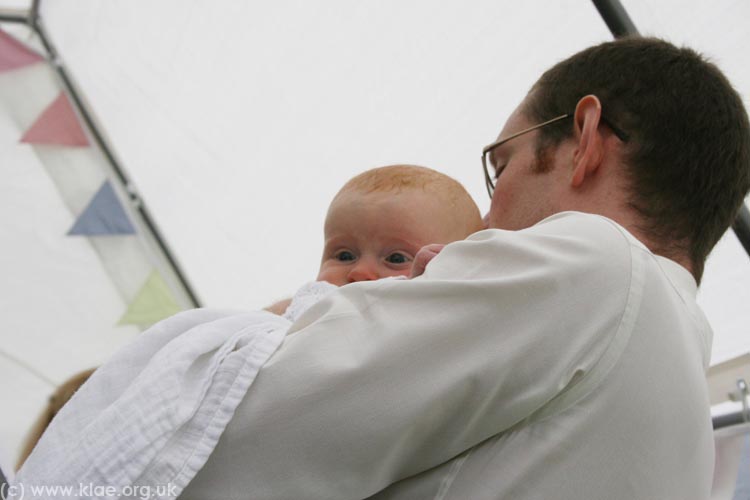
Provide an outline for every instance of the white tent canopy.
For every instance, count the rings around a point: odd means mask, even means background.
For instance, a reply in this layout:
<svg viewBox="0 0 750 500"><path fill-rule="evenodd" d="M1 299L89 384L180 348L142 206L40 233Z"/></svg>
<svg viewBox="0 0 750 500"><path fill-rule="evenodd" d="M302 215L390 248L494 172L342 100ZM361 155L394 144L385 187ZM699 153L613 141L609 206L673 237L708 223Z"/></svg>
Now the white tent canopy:
<svg viewBox="0 0 750 500"><path fill-rule="evenodd" d="M485 212L489 205L481 174L480 148L494 140L507 117L544 68L589 45L612 38L591 1L581 0L538 3L492 1L406 2L262 2L206 1L59 0L40 2L40 16L52 43L108 142L204 305L258 308L286 296L316 275L322 244L322 223L329 201L342 184L353 175L371 167L396 163L413 163L433 167L455 177L464 184ZM745 63L750 43L750 4L744 0L708 1L622 0L640 33L659 36L704 51L726 72L750 108L750 67ZM709 260L700 299L715 329L714 364L750 351L750 259L730 231ZM85 356L69 342L35 343L29 362L54 382L103 359L135 331L116 330L114 339ZM16 300L3 319L3 344L18 342L26 333L10 329L22 319L42 315L46 322L39 330L56 336L55 322L70 304L52 299L46 303ZM33 292L43 287L78 289L76 277L57 275L55 284L27 280L16 259L26 259L29 267L45 259L43 255L26 254L19 249L11 260L0 258L2 275ZM30 216L23 192L2 197L3 226ZM19 442L5 424L1 436L11 444L0 444L8 464ZM31 422L44 397L36 397L12 425ZM28 152L5 143L3 166ZM31 1L0 0L0 10L29 9ZM22 41L41 46L22 31L2 23L2 27ZM67 214L63 225L76 217L64 205L51 210ZM83 293L77 299L85 308L95 300ZM17 291L0 287L3 303ZM109 307L122 309L128 304L108 301Z"/></svg>

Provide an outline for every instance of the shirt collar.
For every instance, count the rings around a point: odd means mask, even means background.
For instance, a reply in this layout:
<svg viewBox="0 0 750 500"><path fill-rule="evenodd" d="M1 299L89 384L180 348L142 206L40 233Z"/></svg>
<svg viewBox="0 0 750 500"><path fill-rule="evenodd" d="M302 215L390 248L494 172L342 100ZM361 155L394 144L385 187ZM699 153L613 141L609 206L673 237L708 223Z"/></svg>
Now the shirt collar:
<svg viewBox="0 0 750 500"><path fill-rule="evenodd" d="M664 272L677 289L694 299L697 294L697 285L695 280L691 273L685 268L679 264L667 258L659 256L655 256L661 267Z"/></svg>

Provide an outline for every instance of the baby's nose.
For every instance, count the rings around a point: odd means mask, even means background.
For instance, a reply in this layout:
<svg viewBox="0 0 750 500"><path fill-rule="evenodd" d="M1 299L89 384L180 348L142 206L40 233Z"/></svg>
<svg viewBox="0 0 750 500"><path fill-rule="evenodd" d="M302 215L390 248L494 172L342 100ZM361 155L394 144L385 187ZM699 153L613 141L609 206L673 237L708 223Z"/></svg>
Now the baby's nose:
<svg viewBox="0 0 750 500"><path fill-rule="evenodd" d="M376 280L380 278L377 268L377 263L365 258L360 258L360 259L351 270L349 273L348 278L349 283L355 282Z"/></svg>

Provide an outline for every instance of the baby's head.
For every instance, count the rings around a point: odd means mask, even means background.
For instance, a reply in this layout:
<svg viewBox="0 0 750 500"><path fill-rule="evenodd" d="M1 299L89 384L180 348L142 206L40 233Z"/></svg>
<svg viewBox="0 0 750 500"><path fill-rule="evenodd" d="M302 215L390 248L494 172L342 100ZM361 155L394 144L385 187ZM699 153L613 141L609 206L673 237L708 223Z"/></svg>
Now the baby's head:
<svg viewBox="0 0 750 500"><path fill-rule="evenodd" d="M445 244L462 239L483 228L478 207L460 183L445 175L428 168L409 165L395 165L368 170L347 182L334 198L327 213L324 232L325 244L318 279L339 286L358 281L374 280L391 276L408 275L416 252L423 246L434 243Z"/></svg>

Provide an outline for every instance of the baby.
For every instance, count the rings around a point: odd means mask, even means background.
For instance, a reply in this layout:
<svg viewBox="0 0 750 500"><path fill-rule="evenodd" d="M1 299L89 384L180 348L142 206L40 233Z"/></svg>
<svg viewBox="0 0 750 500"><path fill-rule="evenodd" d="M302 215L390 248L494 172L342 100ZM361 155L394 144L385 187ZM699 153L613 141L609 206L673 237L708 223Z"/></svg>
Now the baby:
<svg viewBox="0 0 750 500"><path fill-rule="evenodd" d="M423 267L430 258L437 254L444 244L464 239L471 234L484 228L478 207L460 183L446 175L425 167L410 165L393 165L368 170L349 180L335 196L329 207L324 226L324 249L317 279L339 287L350 283L396 276L411 276L414 267ZM271 306L266 310L283 315L291 301L285 300ZM430 244L428 252L415 261L418 250ZM412 275L422 274L420 269Z"/></svg>
<svg viewBox="0 0 750 500"><path fill-rule="evenodd" d="M324 227L325 242L321 264L317 280L340 286L353 282L379 279L392 276L409 276L417 251L429 244L445 244L462 239L483 228L478 208L463 186L450 177L428 168L409 165L395 165L368 170L348 181L333 199L328 211Z"/></svg>

